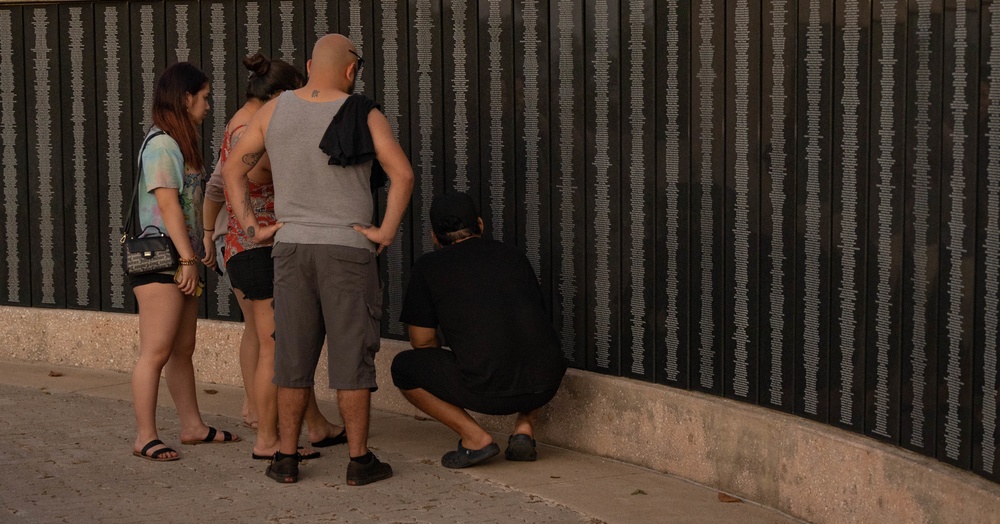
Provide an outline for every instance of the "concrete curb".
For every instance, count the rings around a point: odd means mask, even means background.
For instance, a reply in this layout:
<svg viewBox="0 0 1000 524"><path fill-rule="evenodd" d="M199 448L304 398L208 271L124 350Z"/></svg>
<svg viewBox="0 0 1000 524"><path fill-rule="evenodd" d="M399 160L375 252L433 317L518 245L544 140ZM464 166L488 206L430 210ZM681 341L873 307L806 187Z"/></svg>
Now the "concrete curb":
<svg viewBox="0 0 1000 524"><path fill-rule="evenodd" d="M878 521L901 522L1000 522L1000 485L918 454L822 424L767 409L707 395L615 377L570 370L559 393L540 419L537 438L549 444L623 461L682 477L750 500L812 522ZM0 337L6 358L129 372L137 353L138 331L137 316L83 311L0 307ZM200 321L195 363L199 380L240 386L237 348L243 326L232 322ZM378 359L380 390L372 399L376 409L403 414L417 414L392 385L387 370L393 356L408 345L386 339ZM490 431L502 433L509 428L510 417L484 417L479 418ZM317 395L332 401L333 392L318 387ZM322 361L317 383L323 384L326 366Z"/></svg>

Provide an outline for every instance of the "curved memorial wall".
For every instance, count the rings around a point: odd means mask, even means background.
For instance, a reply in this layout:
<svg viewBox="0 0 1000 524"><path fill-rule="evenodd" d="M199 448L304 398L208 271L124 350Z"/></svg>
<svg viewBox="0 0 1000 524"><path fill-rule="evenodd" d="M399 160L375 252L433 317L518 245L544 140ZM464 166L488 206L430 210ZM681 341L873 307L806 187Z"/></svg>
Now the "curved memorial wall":
<svg viewBox="0 0 1000 524"><path fill-rule="evenodd" d="M0 261L0 304L129 313L135 304L123 277L118 238L156 74L171 61L192 60L212 78L211 111L202 128L205 155L216 158L226 118L239 107L246 80L240 57L259 51L303 67L317 35L340 31L353 39L367 64L357 89L380 101L417 174L412 206L396 242L381 258L386 286L385 337L403 337L398 315L410 263L428 249L428 207L433 194L463 189L478 197L488 235L523 249L538 273L569 363L580 369L714 394L819 421L926 455L999 481L997 453L997 355L1000 309L1000 5L988 0L604 0L206 1L0 3L0 222L5 245ZM201 313L208 318L238 319L239 310L227 286L210 273Z"/></svg>

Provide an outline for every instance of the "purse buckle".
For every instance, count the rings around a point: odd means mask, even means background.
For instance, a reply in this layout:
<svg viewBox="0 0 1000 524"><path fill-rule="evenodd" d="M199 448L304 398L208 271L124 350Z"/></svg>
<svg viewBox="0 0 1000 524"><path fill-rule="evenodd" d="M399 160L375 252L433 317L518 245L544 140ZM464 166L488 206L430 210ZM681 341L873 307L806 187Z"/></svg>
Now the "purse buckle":
<svg viewBox="0 0 1000 524"><path fill-rule="evenodd" d="M120 239L120 244L124 244L126 241L127 237L127 233L123 233Z"/></svg>

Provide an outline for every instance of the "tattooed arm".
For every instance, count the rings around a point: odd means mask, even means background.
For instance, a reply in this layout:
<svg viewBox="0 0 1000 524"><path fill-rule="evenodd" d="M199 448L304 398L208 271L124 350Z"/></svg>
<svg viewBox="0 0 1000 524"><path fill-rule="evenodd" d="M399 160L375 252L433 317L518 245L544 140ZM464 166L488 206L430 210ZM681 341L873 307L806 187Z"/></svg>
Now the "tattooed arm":
<svg viewBox="0 0 1000 524"><path fill-rule="evenodd" d="M273 109L275 101L272 100L260 109L254 116L233 146L228 160L223 167L222 173L226 186L227 194L235 216L246 233L255 243L267 243L282 224L261 227L255 217L249 193L248 174L257 164L265 152L265 143L264 139Z"/></svg>

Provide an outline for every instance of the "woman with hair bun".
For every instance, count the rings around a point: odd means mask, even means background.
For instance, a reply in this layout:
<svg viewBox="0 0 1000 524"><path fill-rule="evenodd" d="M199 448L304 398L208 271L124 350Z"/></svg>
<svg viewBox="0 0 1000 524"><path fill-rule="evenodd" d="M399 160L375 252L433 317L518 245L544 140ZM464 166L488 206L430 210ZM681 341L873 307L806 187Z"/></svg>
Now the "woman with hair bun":
<svg viewBox="0 0 1000 524"><path fill-rule="evenodd" d="M132 390L137 430L132 452L135 456L154 461L170 461L180 459L178 453L159 440L156 421L157 396L161 371L165 372L165 378L180 420L180 439L182 444L218 443L239 441L239 436L207 426L203 421L198 407L192 358L195 347L198 300L203 284L199 276L198 261L207 262L201 240L201 212L204 163L199 146L198 130L209 110L209 81L205 74L192 64L183 61L166 68L157 80L152 103L152 118L154 125L147 134L140 155L141 172L138 181L138 215L140 228L154 226L169 236L179 255L179 267L162 272L131 277L129 281L139 305L139 356L132 375Z"/></svg>
<svg viewBox="0 0 1000 524"><path fill-rule="evenodd" d="M210 266L215 264L216 243L222 240L220 265L224 265L245 320L245 328L240 347L240 361L247 398L244 416L245 424L251 425L256 418L257 439L252 455L256 459L269 459L279 448L277 424L277 389L273 383L274 365L273 274L272 243L258 244L241 227L226 199L221 171L234 145L253 116L265 103L284 91L298 88L305 84L306 78L294 67L281 60L269 60L259 53L243 59L243 64L250 73L246 93L247 100L227 124L218 162L208 185L204 207L205 233L204 246L214 253L208 257ZM274 215L274 193L269 161L266 153L249 173L249 199L257 215L261 227L276 227ZM329 422L320 411L313 394L305 415L310 440L317 448L347 442L343 428ZM301 450L300 459L317 458L320 452ZM227 211L224 215L220 210L225 202Z"/></svg>

